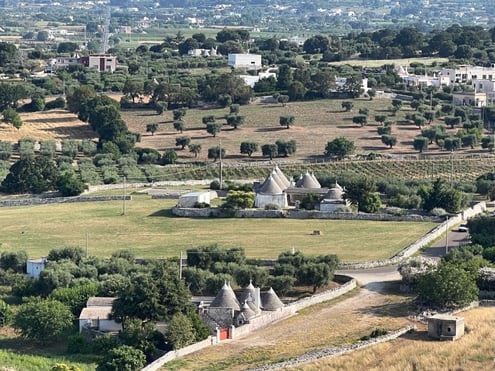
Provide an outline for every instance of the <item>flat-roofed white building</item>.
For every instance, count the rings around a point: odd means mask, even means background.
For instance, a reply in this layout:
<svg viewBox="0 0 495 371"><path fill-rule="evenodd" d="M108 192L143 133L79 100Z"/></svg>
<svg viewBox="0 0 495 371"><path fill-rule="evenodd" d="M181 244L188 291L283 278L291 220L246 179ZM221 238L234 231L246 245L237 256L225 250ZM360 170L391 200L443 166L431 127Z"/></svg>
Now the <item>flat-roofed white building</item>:
<svg viewBox="0 0 495 371"><path fill-rule="evenodd" d="M262 65L261 55L257 54L228 54L228 65L234 68L244 69L249 70L256 70L261 69Z"/></svg>

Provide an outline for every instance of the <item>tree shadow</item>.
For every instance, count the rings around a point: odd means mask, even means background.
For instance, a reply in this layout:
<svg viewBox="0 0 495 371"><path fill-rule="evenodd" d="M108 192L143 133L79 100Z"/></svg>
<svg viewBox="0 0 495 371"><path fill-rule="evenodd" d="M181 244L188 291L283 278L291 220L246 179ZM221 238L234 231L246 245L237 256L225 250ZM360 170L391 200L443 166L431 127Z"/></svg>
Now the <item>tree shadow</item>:
<svg viewBox="0 0 495 371"><path fill-rule="evenodd" d="M260 128L256 129L256 132L273 132L277 131L286 130L286 129L285 125L284 127L278 127L264 128Z"/></svg>
<svg viewBox="0 0 495 371"><path fill-rule="evenodd" d="M157 117L162 116L155 113L138 113L140 114L136 114L136 116L140 117L144 117L159 116Z"/></svg>
<svg viewBox="0 0 495 371"><path fill-rule="evenodd" d="M382 151L390 148L387 147L381 146L362 146L363 150L368 151Z"/></svg>
<svg viewBox="0 0 495 371"><path fill-rule="evenodd" d="M174 216L171 209L163 209L161 210L155 211L155 212L147 216L152 217L172 217Z"/></svg>
<svg viewBox="0 0 495 371"><path fill-rule="evenodd" d="M361 308L358 313L376 316L381 317L386 317L401 318L406 317L413 312L413 305L406 305L402 303L392 303L380 305L369 306L365 308Z"/></svg>
<svg viewBox="0 0 495 371"><path fill-rule="evenodd" d="M338 125L337 128L340 129L350 129L361 128L361 126L359 125L352 124L354 125Z"/></svg>
<svg viewBox="0 0 495 371"><path fill-rule="evenodd" d="M68 117L70 118L64 117L51 117L47 118L31 118L24 121L25 124L48 123L52 124L55 123L59 123L78 122L82 122L76 117Z"/></svg>

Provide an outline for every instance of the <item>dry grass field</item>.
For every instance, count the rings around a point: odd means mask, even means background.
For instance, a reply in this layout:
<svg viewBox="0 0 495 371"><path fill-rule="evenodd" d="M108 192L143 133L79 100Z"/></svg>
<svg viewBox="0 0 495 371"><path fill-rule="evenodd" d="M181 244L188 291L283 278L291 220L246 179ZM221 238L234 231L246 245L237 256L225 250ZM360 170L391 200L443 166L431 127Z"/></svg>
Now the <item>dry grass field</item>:
<svg viewBox="0 0 495 371"><path fill-rule="evenodd" d="M205 126L201 121L202 117L212 115L218 118L217 122L225 122L222 118L228 113L228 109L189 109L184 119L186 128L182 134L173 129L172 111L157 116L153 110L123 110L122 115L130 130L142 133L141 147L151 147L159 150L174 149L178 151L179 157L182 161L194 160L194 156L186 149L182 151L175 145L175 139L179 136L190 136L193 142L203 145L198 160L205 160L208 148L221 144L226 151L226 160L246 160L247 156L239 154L240 142L248 140L264 144L273 143L277 140L296 140L297 146L296 158L310 158L323 155L326 143L340 136L344 136L354 141L357 148L357 153L367 154L373 152L388 154L416 154L412 146L413 138L420 133L419 128L404 121L404 114L411 109L406 104L397 115L387 118L398 123L393 127L392 134L398 136L398 144L391 150L381 142L381 138L377 133L378 124L374 120L375 114L389 114L390 100L386 99L365 100L359 99L354 101L354 109L350 112L344 112L341 107L341 100L325 100L289 103L284 107L279 104L253 104L241 107L240 114L245 116L245 124L235 131L226 125L215 138L206 133ZM53 110L48 112L28 113L21 114L24 125L18 130L7 124L0 123L0 140L14 142L22 138L28 137L40 140L53 139L57 141L68 138L75 139L96 138L86 123L81 122L75 115L63 110ZM361 127L352 122L352 117L358 114L360 108L369 109L368 125ZM279 118L284 115L293 115L296 123L289 130L279 125ZM153 135L145 132L148 123L159 123L159 130ZM255 152L252 159L261 159L261 152ZM430 152L439 151L433 147Z"/></svg>
<svg viewBox="0 0 495 371"><path fill-rule="evenodd" d="M8 124L0 122L0 140L4 141L15 142L23 138L32 138L36 140L51 140L60 141L64 139L92 139L97 137L87 124L79 120L75 115L64 110L51 110L46 112L26 113L20 114L23 124L19 130Z"/></svg>
<svg viewBox="0 0 495 371"><path fill-rule="evenodd" d="M122 115L131 130L143 133L141 146L155 148L161 151L168 149L178 150L180 160L191 160L195 157L186 150L181 151L174 145L177 136L189 136L193 142L203 145L199 159L206 159L208 148L221 144L226 151L226 160L248 159L246 155L239 155L240 142L248 140L264 144L273 143L277 140L296 140L297 146L296 158L310 158L323 155L326 144L337 137L344 136L354 141L357 148L356 153L366 154L373 152L388 154L417 154L412 145L414 137L420 134L420 128L403 120L405 113L412 110L405 104L402 110L396 115L386 118L398 123L393 126L392 134L398 136L398 144L391 150L381 142L381 136L377 134L378 123L374 121L375 114L389 115L390 99L363 100L365 99L356 99L352 112L344 112L341 107L342 100L325 100L289 103L284 107L279 104L253 104L240 107L240 114L245 116L245 124L236 130L226 125L215 138L207 133L201 120L203 116L213 115L219 118L228 114L228 109L190 109L184 119L186 130L181 134L173 128L172 112L166 112L160 116L151 111L134 110L124 111ZM361 127L352 122L352 118L357 115L360 108L369 110L368 125ZM279 125L279 118L284 115L293 115L296 123L289 130ZM159 123L159 130L153 135L145 132L148 123ZM262 158L261 151L253 154L253 160ZM428 152L439 152L435 145ZM456 133L457 129L447 129L448 132ZM216 121L224 123L223 118ZM435 120L433 124L441 122Z"/></svg>
<svg viewBox="0 0 495 371"><path fill-rule="evenodd" d="M402 371L409 370L427 370L432 371L455 370L469 371L473 370L495 370L495 311L493 307L482 307L457 314L465 318L467 333L461 338L454 342L440 342L428 339L426 325L418 326L418 331L404 336L393 341L382 344L344 356L319 361L297 368L301 370L378 370Z"/></svg>
<svg viewBox="0 0 495 371"><path fill-rule="evenodd" d="M295 316L242 338L222 343L217 346L194 353L181 359L167 364L163 370L245 370L258 366L288 360L314 350L357 342L363 335L368 335L376 328L394 330L410 324L417 325L417 331L403 336L393 341L381 344L346 355L322 360L292 368L290 370L354 370L358 371L379 370L403 371L424 370L440 371L445 370L493 370L495 366L495 312L493 307L476 308L459 314L465 318L466 334L460 339L454 342L438 342L428 338L426 323L412 322L407 318L413 309L411 298L392 291L386 294L363 288L359 292L350 294L329 303L325 303L308 308ZM391 283L388 288L398 284Z"/></svg>

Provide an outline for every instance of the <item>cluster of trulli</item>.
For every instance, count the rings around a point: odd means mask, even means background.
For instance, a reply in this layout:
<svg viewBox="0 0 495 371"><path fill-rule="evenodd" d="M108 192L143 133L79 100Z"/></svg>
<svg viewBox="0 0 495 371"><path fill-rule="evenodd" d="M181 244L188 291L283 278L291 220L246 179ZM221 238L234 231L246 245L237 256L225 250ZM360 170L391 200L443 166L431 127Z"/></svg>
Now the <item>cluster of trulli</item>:
<svg viewBox="0 0 495 371"><path fill-rule="evenodd" d="M298 180L288 179L282 171L276 166L263 182L255 183L254 188L256 194L255 199L255 208L265 208L269 205L275 205L279 208L286 208L290 205L298 205L308 193L314 194L319 196L321 200L320 211L334 211L343 206L348 206L347 201L343 197L343 189L337 182L333 188L323 188L314 174L308 171L304 174L301 174Z"/></svg>
<svg viewBox="0 0 495 371"><path fill-rule="evenodd" d="M215 298L211 303L207 311L207 317L214 322L215 326L222 327L229 327L233 325L237 327L248 322L253 318L262 315L264 311L275 311L285 306L272 288L261 295L259 287L254 287L251 281L248 286L244 288L239 298L236 297L235 293L229 283L225 282L223 286L217 294Z"/></svg>

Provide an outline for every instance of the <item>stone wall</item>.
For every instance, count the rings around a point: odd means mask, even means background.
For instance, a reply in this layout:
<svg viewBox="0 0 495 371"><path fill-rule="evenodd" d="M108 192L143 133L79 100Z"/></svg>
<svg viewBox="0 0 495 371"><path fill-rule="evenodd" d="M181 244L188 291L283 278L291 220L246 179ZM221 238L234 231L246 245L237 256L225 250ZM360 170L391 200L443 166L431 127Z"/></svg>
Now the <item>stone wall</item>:
<svg viewBox="0 0 495 371"><path fill-rule="evenodd" d="M402 215L380 214L356 213L339 213L310 210L289 210L286 214L286 218L301 219L323 219L346 220L362 220L385 221L396 221L419 222L439 222L438 218L429 216L413 215Z"/></svg>
<svg viewBox="0 0 495 371"><path fill-rule="evenodd" d="M62 203L89 202L112 201L122 201L124 198L124 196L113 195L115 196L95 196L63 197L39 198L19 199L0 201L0 207L8 207L19 206L36 205ZM132 200L132 197L130 195L126 195L124 200Z"/></svg>
<svg viewBox="0 0 495 371"><path fill-rule="evenodd" d="M290 368L318 360L350 353L364 348L395 339L410 331L415 329L415 326L408 326L384 335L364 341L360 341L353 344L341 346L327 348L306 353L296 358L289 360L269 365L258 367L250 370L263 371L285 369Z"/></svg>
<svg viewBox="0 0 495 371"><path fill-rule="evenodd" d="M209 185L212 180L194 180L172 181L143 182L139 183L126 183L125 188L133 189L138 188L152 187L161 186L172 186L177 187L203 185ZM108 190L121 189L125 186L121 183L119 184L90 185L87 191L88 193Z"/></svg>
<svg viewBox="0 0 495 371"><path fill-rule="evenodd" d="M309 211L305 210L274 210L252 209L240 209L232 211L231 215L225 215L225 217L247 218L281 218L304 219L355 220L393 221L422 222L439 222L440 218L426 216L414 215L409 215L399 216L388 214L345 213L324 212L313 210ZM209 208L207 213L205 209L187 208L173 208L174 215L184 217L199 217L222 216L222 211L218 208Z"/></svg>
<svg viewBox="0 0 495 371"><path fill-rule="evenodd" d="M467 219L475 216L486 211L486 202L480 202L443 222L426 234L399 252L391 258L377 261L340 263L337 269L367 269L396 264L405 259L412 256L422 248L426 246L444 234L447 230L452 228L456 225Z"/></svg>
<svg viewBox="0 0 495 371"><path fill-rule="evenodd" d="M201 341L177 350L168 352L168 353L141 369L141 371L155 371L160 369L164 364L173 360L205 348L212 344L212 339L207 339L202 341Z"/></svg>

